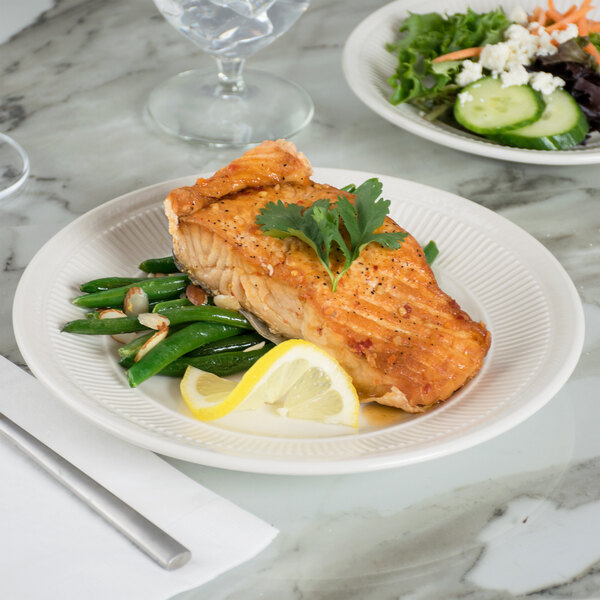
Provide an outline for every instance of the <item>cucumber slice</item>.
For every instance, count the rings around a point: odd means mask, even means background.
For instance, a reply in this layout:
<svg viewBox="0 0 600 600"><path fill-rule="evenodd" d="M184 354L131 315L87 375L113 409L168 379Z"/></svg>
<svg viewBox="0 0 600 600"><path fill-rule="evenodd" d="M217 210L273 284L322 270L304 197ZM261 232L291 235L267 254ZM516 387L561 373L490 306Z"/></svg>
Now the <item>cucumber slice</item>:
<svg viewBox="0 0 600 600"><path fill-rule="evenodd" d="M500 78L485 77L465 87L457 99L454 106L454 116L457 122L470 131L481 134L494 134L520 128L535 122L539 119L543 112L545 104L540 94L528 85L502 87Z"/></svg>
<svg viewBox="0 0 600 600"><path fill-rule="evenodd" d="M542 150L564 150L577 145L585 139L589 129L588 121L579 106L570 94L563 90L556 90L546 98L546 107L540 119L534 123L525 127L507 132L490 135L488 137L503 144L522 148Z"/></svg>

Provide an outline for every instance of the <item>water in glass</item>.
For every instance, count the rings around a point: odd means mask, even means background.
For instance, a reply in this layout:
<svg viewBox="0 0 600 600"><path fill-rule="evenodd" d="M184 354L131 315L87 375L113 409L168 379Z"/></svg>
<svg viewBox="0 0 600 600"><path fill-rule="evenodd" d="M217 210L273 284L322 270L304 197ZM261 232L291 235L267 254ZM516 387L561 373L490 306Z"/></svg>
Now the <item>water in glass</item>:
<svg viewBox="0 0 600 600"><path fill-rule="evenodd" d="M246 58L268 45L290 28L308 7L309 1L295 0L155 0L156 5L169 23L206 52L224 58Z"/></svg>

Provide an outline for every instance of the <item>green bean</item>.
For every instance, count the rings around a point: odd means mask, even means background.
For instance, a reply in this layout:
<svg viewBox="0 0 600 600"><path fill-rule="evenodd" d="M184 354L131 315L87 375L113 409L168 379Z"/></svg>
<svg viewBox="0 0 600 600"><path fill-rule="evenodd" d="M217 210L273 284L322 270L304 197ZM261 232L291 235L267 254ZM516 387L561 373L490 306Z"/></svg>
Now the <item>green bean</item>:
<svg viewBox="0 0 600 600"><path fill-rule="evenodd" d="M164 258L156 258L144 260L139 266L139 269L148 273L172 273L179 272L172 255Z"/></svg>
<svg viewBox="0 0 600 600"><path fill-rule="evenodd" d="M195 357L227 352L241 351L248 348L265 341L258 333L253 332L236 336L208 344L202 346L186 355L186 357Z"/></svg>
<svg viewBox="0 0 600 600"><path fill-rule="evenodd" d="M186 288L189 283L189 278L185 275L174 276L155 278L146 278L138 283L102 291L92 293L77 297L72 302L74 305L86 308L117 307L122 305L128 290L132 287L139 287L146 292L150 301L165 300L177 295Z"/></svg>
<svg viewBox="0 0 600 600"><path fill-rule="evenodd" d="M439 253L439 249L438 249L436 244L432 239L427 245L423 247L423 250L427 263L431 266L435 260Z"/></svg>
<svg viewBox="0 0 600 600"><path fill-rule="evenodd" d="M132 341L119 347L118 350L119 355L121 358L120 365L124 361L122 360L131 359L131 364L133 363L133 359L141 348L151 336L157 332L155 330L151 330L151 331L145 334L138 337Z"/></svg>
<svg viewBox="0 0 600 600"><path fill-rule="evenodd" d="M172 362L161 370L158 374L173 377L182 377L189 365L199 369L221 376L231 375L245 370L249 368L262 356L271 349L274 345L268 342L263 349L248 352L238 351L212 355L195 357L185 356Z"/></svg>
<svg viewBox="0 0 600 600"><path fill-rule="evenodd" d="M138 277L106 277L89 281L80 285L80 291L87 293L91 293L111 289L145 281L147 277L140 278Z"/></svg>
<svg viewBox="0 0 600 600"><path fill-rule="evenodd" d="M237 312L208 305L200 306L174 307L162 308L154 311L167 317L172 325L183 322L200 321L225 324L246 329L252 329L252 327L245 317Z"/></svg>
<svg viewBox="0 0 600 600"><path fill-rule="evenodd" d="M159 302L155 304L152 308L152 312L157 312L162 309L165 308L175 307L192 306L192 302L187 298L181 298Z"/></svg>
<svg viewBox="0 0 600 600"><path fill-rule="evenodd" d="M131 387L136 387L149 378L163 369L174 360L204 344L229 337L241 333L241 329L225 325L214 323L200 323L192 324L177 331L162 341L153 348L141 359L128 369L127 374L128 382Z"/></svg>
<svg viewBox="0 0 600 600"><path fill-rule="evenodd" d="M65 324L61 331L65 332L78 334L97 335L113 335L121 333L127 333L140 331L149 329L138 321L137 317L118 317L116 318L103 319L97 318L87 318L71 321Z"/></svg>
<svg viewBox="0 0 600 600"><path fill-rule="evenodd" d="M118 348L118 352L120 357L119 364L125 368L128 368L133 365L135 357L141 348L157 331L153 330L148 333L140 336L133 340L133 341L123 345ZM179 326L170 327L168 335L172 335L176 331L186 326L187 325L177 325Z"/></svg>

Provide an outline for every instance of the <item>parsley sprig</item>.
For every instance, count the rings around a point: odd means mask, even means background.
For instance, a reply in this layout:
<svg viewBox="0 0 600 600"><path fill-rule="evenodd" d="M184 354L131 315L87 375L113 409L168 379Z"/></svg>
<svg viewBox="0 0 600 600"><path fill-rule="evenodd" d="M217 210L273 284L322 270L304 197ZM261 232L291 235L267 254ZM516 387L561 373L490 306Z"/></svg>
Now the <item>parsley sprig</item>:
<svg viewBox="0 0 600 600"><path fill-rule="evenodd" d="M356 194L353 206L345 196L338 196L335 203L328 199L319 199L306 209L297 204L285 204L280 200L268 203L256 217L256 222L260 227L264 234L281 239L293 236L299 238L313 249L329 275L334 293L340 279L368 244L373 242L389 249L398 249L408 234L404 232L382 233L374 233L382 225L389 212L390 201L381 198L382 184L378 179L374 178L366 181L356 188L349 186L342 188ZM336 275L332 270L330 264L330 253L337 247L343 255L345 261L340 271Z"/></svg>

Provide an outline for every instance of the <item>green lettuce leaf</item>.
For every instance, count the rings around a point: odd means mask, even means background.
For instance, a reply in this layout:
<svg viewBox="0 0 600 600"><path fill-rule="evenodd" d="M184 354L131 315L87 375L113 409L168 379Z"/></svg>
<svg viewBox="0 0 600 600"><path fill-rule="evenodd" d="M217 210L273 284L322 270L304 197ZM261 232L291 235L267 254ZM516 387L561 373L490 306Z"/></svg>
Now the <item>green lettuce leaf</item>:
<svg viewBox="0 0 600 600"><path fill-rule="evenodd" d="M471 47L497 43L503 39L504 32L511 23L501 9L482 14L477 14L469 8L466 13L462 13L446 16L437 13L411 14L402 24L399 30L399 38L395 43L387 45L387 50L397 55L398 63L395 73L387 80L394 90L390 100L394 104L410 101L426 110L441 102L452 102L460 88L452 82L461 65L456 65L446 70L433 70L432 59L451 52Z"/></svg>

